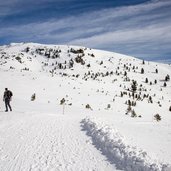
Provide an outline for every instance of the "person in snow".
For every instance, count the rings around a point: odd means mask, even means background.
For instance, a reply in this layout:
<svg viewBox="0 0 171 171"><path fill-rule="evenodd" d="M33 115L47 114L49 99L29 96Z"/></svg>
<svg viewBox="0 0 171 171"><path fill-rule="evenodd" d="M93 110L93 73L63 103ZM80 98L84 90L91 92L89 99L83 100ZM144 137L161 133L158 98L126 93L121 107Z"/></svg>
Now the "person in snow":
<svg viewBox="0 0 171 171"><path fill-rule="evenodd" d="M13 95L11 91L9 90L7 89L9 88L5 88L4 96L3 97L3 101L5 102L5 106L6 108L5 112L8 112L8 107L10 110L11 112L12 110L10 103L11 99L12 99L12 95Z"/></svg>

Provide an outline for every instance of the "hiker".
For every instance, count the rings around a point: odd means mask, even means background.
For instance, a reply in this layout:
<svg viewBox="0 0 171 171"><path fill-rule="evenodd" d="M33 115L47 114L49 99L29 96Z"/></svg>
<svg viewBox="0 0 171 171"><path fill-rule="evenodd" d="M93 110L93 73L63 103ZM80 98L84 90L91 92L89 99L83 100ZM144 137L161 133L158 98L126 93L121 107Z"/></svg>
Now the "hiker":
<svg viewBox="0 0 171 171"><path fill-rule="evenodd" d="M13 95L11 91L9 90L7 89L9 88L5 88L4 96L3 97L3 101L5 102L5 106L6 108L5 112L8 112L8 107L10 110L11 112L12 110L10 103L11 99L12 99L12 95Z"/></svg>

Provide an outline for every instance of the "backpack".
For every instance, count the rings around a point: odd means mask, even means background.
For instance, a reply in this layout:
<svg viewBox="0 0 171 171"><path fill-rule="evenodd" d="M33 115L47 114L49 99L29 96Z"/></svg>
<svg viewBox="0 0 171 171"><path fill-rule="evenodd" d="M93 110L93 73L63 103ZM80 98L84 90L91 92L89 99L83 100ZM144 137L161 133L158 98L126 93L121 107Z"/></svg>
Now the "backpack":
<svg viewBox="0 0 171 171"><path fill-rule="evenodd" d="M10 98L14 95L13 94L9 89L8 94L8 95Z"/></svg>
<svg viewBox="0 0 171 171"><path fill-rule="evenodd" d="M8 90L5 95L5 96L7 99L11 99L11 98L13 95L13 93L9 90Z"/></svg>

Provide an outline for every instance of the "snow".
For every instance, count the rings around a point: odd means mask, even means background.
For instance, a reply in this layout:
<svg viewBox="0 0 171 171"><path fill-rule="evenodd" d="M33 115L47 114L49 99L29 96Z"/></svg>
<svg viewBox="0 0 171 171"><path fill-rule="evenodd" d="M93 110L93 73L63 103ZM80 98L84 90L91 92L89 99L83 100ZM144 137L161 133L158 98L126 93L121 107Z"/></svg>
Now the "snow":
<svg viewBox="0 0 171 171"><path fill-rule="evenodd" d="M167 86L163 88L164 79L167 74L171 75L171 65L145 61L144 66L140 59L120 54L81 47L61 45L45 45L30 43L18 43L0 47L0 93L2 98L4 90L6 86L14 93L11 104L14 111L6 113L3 101L0 101L0 170L6 171L11 170L81 170L85 171L90 170L104 171L117 170L154 170L168 170L171 163L171 112L168 110L171 105L171 82L167 80ZM153 103L149 103L147 98L138 100L128 95L131 91L126 90L131 86L131 79L137 80L138 86L137 94L141 93L142 98L144 94L152 96ZM40 54L35 51L40 48L46 51L50 49L61 50L58 58L48 58L44 54ZM74 60L79 55L69 52L71 48L84 50L84 66ZM133 118L129 112L126 116L126 111L128 107L125 103L127 100L136 101L136 106L132 106L138 116ZM69 68L68 64L72 58L75 62L73 68ZM161 117L161 121L157 122L153 117L158 113ZM66 66L66 69L59 69L56 62ZM126 70L130 81L125 81L124 72ZM59 104L63 97L66 101L64 106ZM31 97L35 92L36 96L35 101L31 101ZM90 105L91 109L85 109L86 104ZM121 91L128 94L121 97ZM106 76L106 71L114 73ZM21 62L16 59L17 55L21 58ZM144 68L145 73L141 74L141 68ZM132 69L128 71L123 64ZM148 78L149 82L145 84L145 78ZM142 161L137 164L134 159ZM29 47L29 52L25 52L27 47ZM153 84L156 78L158 84ZM119 75L115 74L116 70L118 70ZM154 72L158 68L158 74ZM141 91L138 91L142 83ZM96 73L100 75L94 77ZM94 57L90 56L94 53ZM104 64L100 64L102 60ZM90 63L90 67L86 66ZM131 68L135 65L135 69ZM153 164L153 168L149 167Z"/></svg>
<svg viewBox="0 0 171 171"><path fill-rule="evenodd" d="M156 160L152 160L150 156L148 156L147 152L144 151L134 146L128 145L126 143L123 136L121 136L119 132L115 129L103 124L95 119L89 118L87 118L82 120L82 126L85 130L89 136L91 136L93 141L97 148L101 150L103 154L107 156L111 162L115 162L117 168L122 169L128 171L144 171L149 170L147 171L167 170L171 169L170 165L160 163Z"/></svg>
<svg viewBox="0 0 171 171"><path fill-rule="evenodd" d="M1 125L1 129L0 134L1 134L0 143L1 148L0 149L1 154L0 159L0 170L36 170L100 170L114 170L114 167L111 166L108 161L105 161L105 157L101 156L101 154L93 148L89 139L85 134L81 133L81 129L77 118L63 115L53 114L42 114L34 113L22 114L12 113L14 114L9 114L21 118L14 121L16 122L8 121L5 125ZM11 115L9 119L14 116Z"/></svg>

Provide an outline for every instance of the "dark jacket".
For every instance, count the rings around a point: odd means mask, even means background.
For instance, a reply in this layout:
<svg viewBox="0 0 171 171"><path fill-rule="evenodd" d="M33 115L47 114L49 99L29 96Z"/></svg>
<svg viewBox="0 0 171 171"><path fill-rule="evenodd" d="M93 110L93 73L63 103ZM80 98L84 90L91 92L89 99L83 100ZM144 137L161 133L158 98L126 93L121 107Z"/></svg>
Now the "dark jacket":
<svg viewBox="0 0 171 171"><path fill-rule="evenodd" d="M11 100L12 95L13 95L11 91L9 90L8 90L4 92L3 100Z"/></svg>

